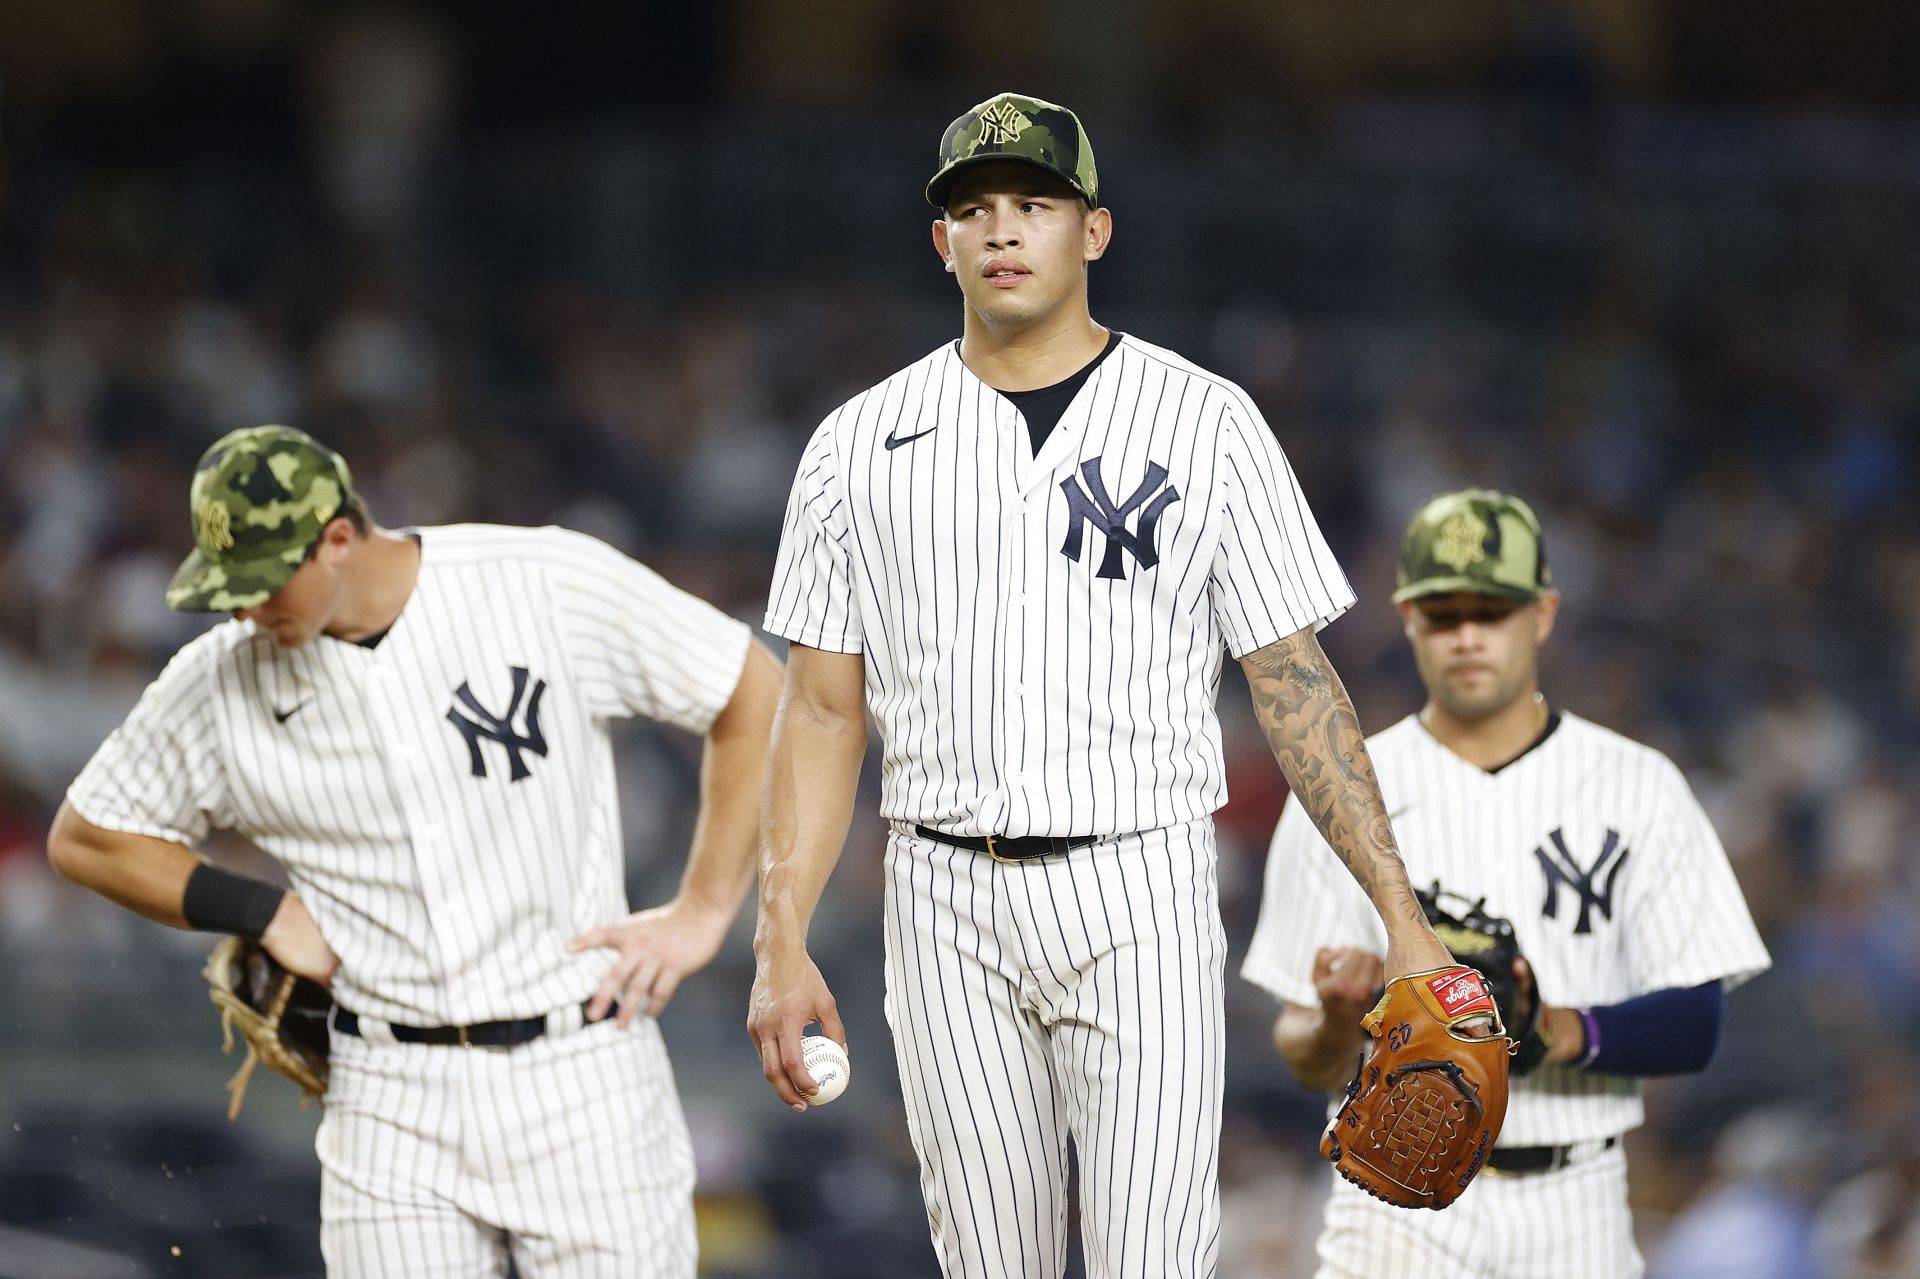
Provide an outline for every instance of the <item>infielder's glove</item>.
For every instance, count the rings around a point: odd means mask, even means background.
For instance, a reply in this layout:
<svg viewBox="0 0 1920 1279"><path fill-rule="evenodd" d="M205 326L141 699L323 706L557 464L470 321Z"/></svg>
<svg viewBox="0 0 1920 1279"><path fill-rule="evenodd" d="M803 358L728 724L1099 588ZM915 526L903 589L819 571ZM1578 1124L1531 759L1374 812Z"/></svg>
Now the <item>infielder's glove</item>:
<svg viewBox="0 0 1920 1279"><path fill-rule="evenodd" d="M1455 1200L1482 1167L1497 1138L1506 1110L1511 1039L1505 1034L1484 978L1472 967L1456 966L1393 979L1361 1025L1375 1041L1323 1136L1320 1149L1344 1178L1394 1206L1443 1208ZM1495 1020L1494 1034L1477 1040L1456 1029L1477 1018Z"/></svg>
<svg viewBox="0 0 1920 1279"><path fill-rule="evenodd" d="M1470 901L1462 895L1443 890L1437 880L1431 890L1414 890L1433 929L1458 962L1475 967L1486 980L1505 1026L1518 1045L1510 1067L1512 1075L1528 1075L1543 1061L1549 1045L1542 1034L1543 1008L1531 983L1523 986L1515 975L1515 962L1522 957L1511 921L1485 911L1485 897Z"/></svg>
<svg viewBox="0 0 1920 1279"><path fill-rule="evenodd" d="M326 989L285 969L255 940L229 936L214 949L203 968L212 1000L221 1013L225 1052L232 1052L236 1032L246 1045L248 1056L228 1085L230 1121L238 1116L252 1071L259 1061L300 1085L308 1102L323 1097L329 1078L327 1018L334 1001Z"/></svg>

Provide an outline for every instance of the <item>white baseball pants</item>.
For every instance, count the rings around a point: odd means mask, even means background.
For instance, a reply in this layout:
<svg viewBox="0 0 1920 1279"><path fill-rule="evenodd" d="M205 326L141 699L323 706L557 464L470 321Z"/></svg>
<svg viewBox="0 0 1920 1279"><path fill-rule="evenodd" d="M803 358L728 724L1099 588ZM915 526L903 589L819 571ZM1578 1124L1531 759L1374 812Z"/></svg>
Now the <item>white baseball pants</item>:
<svg viewBox="0 0 1920 1279"><path fill-rule="evenodd" d="M663 1043L654 1022L643 1017L625 1032L609 1020L505 1050L385 1042L334 1033L332 1075L316 1146L322 1165L322 1249L331 1279L458 1279L505 1274L509 1249L523 1279L693 1279L696 1255L692 1195L694 1172L690 1142Z"/></svg>
<svg viewBox="0 0 1920 1279"><path fill-rule="evenodd" d="M1442 1210L1405 1210L1384 1204L1329 1172L1335 1182L1318 1248L1321 1265L1316 1279L1640 1279L1645 1269L1633 1238L1624 1153L1618 1146L1575 1161L1556 1171L1514 1175L1483 1171L1453 1204Z"/></svg>
<svg viewBox="0 0 1920 1279"><path fill-rule="evenodd" d="M1080 1172L1080 1226L1089 1279L1214 1275L1219 1247L1218 1157L1224 1053L1223 977L1226 943L1219 915L1212 823L1203 822L1110 839L1057 856L1010 865L897 830L888 845L885 916L887 1004L935 1250L948 1279L1056 1279L1064 1272L1067 1246L1067 1139L1073 1140Z"/></svg>

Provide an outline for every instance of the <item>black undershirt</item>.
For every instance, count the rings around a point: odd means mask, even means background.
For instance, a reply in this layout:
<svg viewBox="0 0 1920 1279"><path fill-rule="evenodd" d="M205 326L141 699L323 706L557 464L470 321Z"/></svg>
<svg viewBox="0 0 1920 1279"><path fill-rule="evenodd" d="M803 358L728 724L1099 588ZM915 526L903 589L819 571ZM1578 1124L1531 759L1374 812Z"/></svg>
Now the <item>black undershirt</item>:
<svg viewBox="0 0 1920 1279"><path fill-rule="evenodd" d="M1490 775L1496 775L1543 745L1554 733L1561 724L1560 712L1555 709L1550 711L1548 719L1538 736L1526 747L1511 759L1497 766L1484 770Z"/></svg>
<svg viewBox="0 0 1920 1279"><path fill-rule="evenodd" d="M1123 335L1116 330L1111 332L1103 349L1090 363L1066 379L1050 386L1024 391L999 391L1022 415L1029 431L1034 456L1038 455L1044 443L1077 394L1100 364L1112 353Z"/></svg>

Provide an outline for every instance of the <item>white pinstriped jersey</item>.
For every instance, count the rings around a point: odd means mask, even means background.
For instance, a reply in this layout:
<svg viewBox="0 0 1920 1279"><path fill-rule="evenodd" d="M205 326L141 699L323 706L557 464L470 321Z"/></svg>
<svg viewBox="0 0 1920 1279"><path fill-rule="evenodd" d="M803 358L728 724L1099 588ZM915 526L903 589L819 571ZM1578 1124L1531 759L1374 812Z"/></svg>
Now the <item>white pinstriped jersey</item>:
<svg viewBox="0 0 1920 1279"><path fill-rule="evenodd" d="M1509 918L1548 1004L1583 1007L1611 1004L1659 989L1695 986L1718 979L1729 988L1765 970L1770 963L1719 840L1678 768L1660 752L1563 711L1557 729L1536 747L1497 772L1482 771L1440 744L1413 716L1367 739L1411 882L1485 900L1488 912ZM1290 1003L1318 1007L1311 976L1315 948L1349 946L1384 954L1386 935L1375 911L1296 802L1288 801L1269 852L1260 917L1242 974ZM1501 1146L1561 1145L1624 1133L1643 1119L1639 1080L1548 1065L1512 1081Z"/></svg>
<svg viewBox="0 0 1920 1279"><path fill-rule="evenodd" d="M1094 836L1166 827L1205 816L1226 801L1216 705L1223 646L1237 657L1339 615L1354 598L1259 411L1239 388L1162 349L1125 335L1074 398L1036 456L1016 407L968 370L952 342L848 402L824 421L805 450L789 505L766 621L768 630L815 649L864 654L867 697L884 745L881 816L962 834Z"/></svg>
<svg viewBox="0 0 1920 1279"><path fill-rule="evenodd" d="M95 825L196 845L215 827L239 830L279 860L342 963L333 988L343 1007L397 1023L435 1026L538 1015L588 996L609 962L607 950L567 955L568 938L626 917L623 850L608 722L639 714L703 733L731 697L745 659L750 630L594 538L563 530L468 525L422 528L419 579L398 620L375 648L323 637L286 651L249 623L223 622L181 650L69 789L72 807Z"/></svg>

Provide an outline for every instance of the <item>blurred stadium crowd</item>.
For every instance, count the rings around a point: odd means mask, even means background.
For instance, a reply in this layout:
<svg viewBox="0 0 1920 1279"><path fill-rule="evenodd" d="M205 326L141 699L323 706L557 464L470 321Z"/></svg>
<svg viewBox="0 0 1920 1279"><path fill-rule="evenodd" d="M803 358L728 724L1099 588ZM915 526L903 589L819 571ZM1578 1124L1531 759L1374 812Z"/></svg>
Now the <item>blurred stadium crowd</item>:
<svg viewBox="0 0 1920 1279"><path fill-rule="evenodd" d="M1266 410L1364 601L1325 637L1370 728L1412 710L1419 696L1387 596L1401 522L1431 492L1473 482L1522 493L1541 511L1566 610L1545 675L1550 699L1672 753L1713 813L1777 966L1733 998L1721 1056L1704 1077L1656 1085L1630 1156L1638 1217L1655 1276L1882 1279L1920 1272L1920 581L1920 122L1864 114L1686 110L1609 101L1556 44L1517 77L1465 92L1367 96L1283 125L1251 111L1086 114L1116 211L1116 248L1094 272L1095 316L1238 379ZM333 27L291 112L267 83L237 72L155 114L112 104L44 120L8 148L0 181L0 1274L35 1247L40 1273L317 1275L311 1117L256 1092L238 1129L221 1126L213 1022L194 975L207 943L136 921L50 876L42 836L66 783L198 620L167 613L161 588L190 538L183 497L194 456L231 426L297 423L344 451L382 523L559 522L604 536L744 618L758 622L791 468L809 431L836 402L958 332L958 306L927 247L918 190L940 125L997 81L938 97L906 91L864 110L683 106L579 120L461 124L462 59L442 28L399 11ZM751 964L744 935L665 1017L700 1151L703 1241L713 1276L932 1274L879 999L878 845L870 793L814 934L855 1042L856 1084L837 1106L799 1121L767 1094L741 1026ZM1231 977L1226 1274L1304 1274L1326 1174L1311 1156L1322 1103L1294 1086L1266 1040L1272 1007ZM636 905L670 891L691 818L697 744L637 728L623 739L621 771ZM1281 788L1230 672L1223 698L1234 800L1220 817L1228 927L1243 948Z"/></svg>

